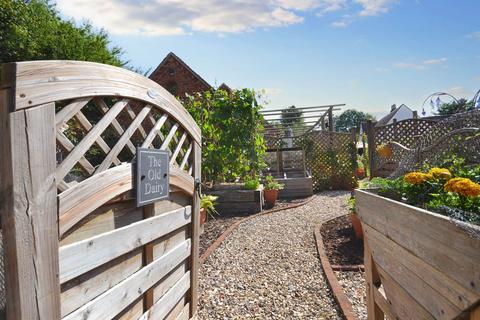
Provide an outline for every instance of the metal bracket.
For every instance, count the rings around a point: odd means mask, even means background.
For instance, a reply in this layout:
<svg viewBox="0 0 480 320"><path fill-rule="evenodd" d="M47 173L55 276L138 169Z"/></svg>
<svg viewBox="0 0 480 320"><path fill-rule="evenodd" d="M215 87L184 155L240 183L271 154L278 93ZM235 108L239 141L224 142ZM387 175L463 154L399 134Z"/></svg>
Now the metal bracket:
<svg viewBox="0 0 480 320"><path fill-rule="evenodd" d="M195 191L199 194L197 195L201 195L201 186L202 184L199 178L196 178L195 181Z"/></svg>

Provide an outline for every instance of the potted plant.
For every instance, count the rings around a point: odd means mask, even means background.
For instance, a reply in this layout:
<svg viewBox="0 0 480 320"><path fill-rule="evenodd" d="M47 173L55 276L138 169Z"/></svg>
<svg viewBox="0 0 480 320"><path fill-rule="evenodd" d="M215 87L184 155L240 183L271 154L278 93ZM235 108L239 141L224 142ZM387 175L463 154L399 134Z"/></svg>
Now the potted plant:
<svg viewBox="0 0 480 320"><path fill-rule="evenodd" d="M202 225L206 222L207 218L207 215L213 218L215 216L213 215L218 215L218 213L215 208L216 201L218 198L217 196L209 195L203 195L201 196L200 209L200 225Z"/></svg>
<svg viewBox="0 0 480 320"><path fill-rule="evenodd" d="M363 231L362 227L361 222L356 213L356 210L355 205L356 201L354 196L352 196L348 201L349 208L350 214L350 219L356 238L362 240L363 238Z"/></svg>
<svg viewBox="0 0 480 320"><path fill-rule="evenodd" d="M267 176L265 180L264 193L265 200L267 204L269 207L273 207L278 197L279 190L282 190L284 187L284 185L274 181L272 176Z"/></svg>

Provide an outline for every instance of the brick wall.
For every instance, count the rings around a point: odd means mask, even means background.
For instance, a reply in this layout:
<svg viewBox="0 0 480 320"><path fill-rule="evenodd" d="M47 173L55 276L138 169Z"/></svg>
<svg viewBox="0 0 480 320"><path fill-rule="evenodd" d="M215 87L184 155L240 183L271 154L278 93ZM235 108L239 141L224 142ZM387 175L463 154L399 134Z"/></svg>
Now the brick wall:
<svg viewBox="0 0 480 320"><path fill-rule="evenodd" d="M206 91L211 89L211 86L204 81L188 67L177 57L170 53L153 73L150 77L151 79L159 84L175 96L183 98L187 92L189 94Z"/></svg>

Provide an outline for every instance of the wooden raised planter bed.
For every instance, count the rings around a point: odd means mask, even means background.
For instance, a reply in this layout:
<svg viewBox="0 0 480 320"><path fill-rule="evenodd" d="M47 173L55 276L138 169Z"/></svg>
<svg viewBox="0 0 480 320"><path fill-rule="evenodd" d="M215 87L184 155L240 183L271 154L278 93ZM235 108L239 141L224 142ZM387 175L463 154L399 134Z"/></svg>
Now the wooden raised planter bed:
<svg viewBox="0 0 480 320"><path fill-rule="evenodd" d="M303 198L308 197L313 195L313 183L311 177L292 177L294 178L279 179L275 179L278 183L284 184L284 189L279 192L279 199Z"/></svg>
<svg viewBox="0 0 480 320"><path fill-rule="evenodd" d="M253 214L262 211L264 206L263 187L261 186L256 190L247 190L243 189L243 184L228 184L224 185L215 186L212 190L207 190L203 193L218 196L217 203L214 208L221 214L228 214L232 215L241 214Z"/></svg>
<svg viewBox="0 0 480 320"><path fill-rule="evenodd" d="M480 227L458 221L424 210L382 197L366 191L355 190L357 211L363 225L365 250L365 273L367 284L367 303L369 319L383 319L384 315L391 319L480 319Z"/></svg>

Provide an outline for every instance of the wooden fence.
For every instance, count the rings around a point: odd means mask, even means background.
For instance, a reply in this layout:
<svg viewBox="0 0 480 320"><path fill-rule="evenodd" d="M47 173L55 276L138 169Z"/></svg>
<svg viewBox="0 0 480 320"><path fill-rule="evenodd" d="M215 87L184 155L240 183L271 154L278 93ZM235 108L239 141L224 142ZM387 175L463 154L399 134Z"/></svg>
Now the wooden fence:
<svg viewBox="0 0 480 320"><path fill-rule="evenodd" d="M7 319L187 319L195 316L197 303L199 199L194 180L200 178L201 132L187 111L166 90L145 77L123 69L94 63L65 61L45 61L6 64L2 66L0 88L0 152L2 159L0 170L1 214L5 261ZM132 194L132 163L138 146L170 150L170 198L137 209Z"/></svg>
<svg viewBox="0 0 480 320"><path fill-rule="evenodd" d="M367 137L369 157L370 177L380 176L381 177L386 177L393 173L397 167L404 154L401 149L394 149L391 157L387 158L383 158L378 155L376 151L377 147L392 142L398 143L408 148L412 147L419 137L423 135L436 125L438 120L430 119L406 119L408 120L396 121L388 125L376 127L376 122L367 122L362 124Z"/></svg>
<svg viewBox="0 0 480 320"><path fill-rule="evenodd" d="M306 133L292 138L292 149L302 150L302 160L297 162L297 167L308 172L312 176L313 190L317 192L330 189L351 189L355 186L356 152L356 136L354 128L351 133L325 131L327 130L311 131ZM268 150L272 153L276 150L288 150L283 147L286 138L267 141ZM275 158L271 157L266 159L271 167L277 166L279 160L278 156Z"/></svg>

